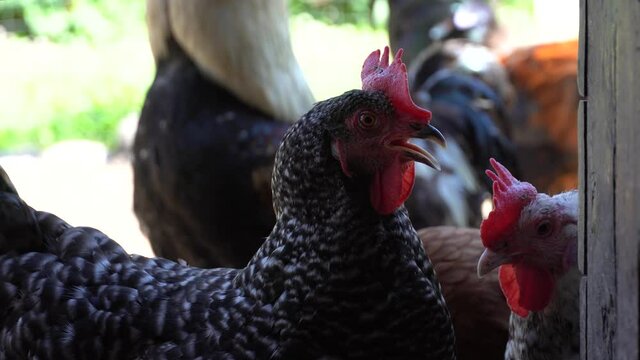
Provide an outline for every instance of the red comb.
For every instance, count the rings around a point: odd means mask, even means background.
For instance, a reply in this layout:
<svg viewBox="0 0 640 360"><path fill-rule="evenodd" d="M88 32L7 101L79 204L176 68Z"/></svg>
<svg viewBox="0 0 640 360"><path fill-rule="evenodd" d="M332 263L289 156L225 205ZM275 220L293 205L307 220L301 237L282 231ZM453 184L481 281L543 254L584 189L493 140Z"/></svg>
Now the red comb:
<svg viewBox="0 0 640 360"><path fill-rule="evenodd" d="M402 60L403 49L399 49L396 54L393 62L389 65L389 47L386 46L381 58L379 49L369 55L365 61L361 72L362 86L362 90L373 91L382 91L391 101L395 108L399 111L411 115L412 121L421 120L428 123L431 118L431 112L416 105L411 98L408 86L408 80L406 67Z"/></svg>
<svg viewBox="0 0 640 360"><path fill-rule="evenodd" d="M489 248L508 231L514 228L523 208L536 198L537 192L534 186L526 182L521 182L514 177L505 167L492 158L490 162L496 173L490 170L486 170L486 174L493 180L493 196L494 208L486 219L481 223L481 236L484 246Z"/></svg>

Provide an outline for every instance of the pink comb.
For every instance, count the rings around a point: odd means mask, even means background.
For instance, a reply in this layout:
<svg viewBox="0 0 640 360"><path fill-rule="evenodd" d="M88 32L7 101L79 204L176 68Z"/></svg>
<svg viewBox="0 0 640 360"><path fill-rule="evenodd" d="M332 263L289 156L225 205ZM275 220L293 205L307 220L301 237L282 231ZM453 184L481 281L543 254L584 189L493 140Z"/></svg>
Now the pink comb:
<svg viewBox="0 0 640 360"><path fill-rule="evenodd" d="M485 172L493 181L493 192L494 210L492 210L487 219L482 222L481 227L481 236L484 246L489 248L493 246L497 240L503 236L506 231L510 231L514 228L523 208L536 198L537 191L532 184L525 182L521 182L514 177L505 167L491 157L490 162L496 172L489 170Z"/></svg>
<svg viewBox="0 0 640 360"><path fill-rule="evenodd" d="M389 66L389 47L386 46L381 58L379 49L369 55L365 61L361 72L362 86L362 90L373 91L382 91L391 101L395 108L399 111L411 115L412 121L421 120L428 123L431 118L431 112L416 105L411 98L408 87L408 80L406 67L402 60L403 49L399 49L395 56L394 60Z"/></svg>

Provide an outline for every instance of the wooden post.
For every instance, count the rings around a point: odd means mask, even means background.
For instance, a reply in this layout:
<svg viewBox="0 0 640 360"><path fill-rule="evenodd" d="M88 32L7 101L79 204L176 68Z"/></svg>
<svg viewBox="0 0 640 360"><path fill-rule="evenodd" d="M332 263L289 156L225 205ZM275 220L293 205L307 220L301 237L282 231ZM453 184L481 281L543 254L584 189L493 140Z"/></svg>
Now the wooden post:
<svg viewBox="0 0 640 360"><path fill-rule="evenodd" d="M639 280L638 276L640 231L640 1L607 1L581 0L581 41L579 71L579 90L583 98L579 110L581 220L579 227L582 233L580 237L579 264L584 275L581 286L582 345L581 359L639 359Z"/></svg>

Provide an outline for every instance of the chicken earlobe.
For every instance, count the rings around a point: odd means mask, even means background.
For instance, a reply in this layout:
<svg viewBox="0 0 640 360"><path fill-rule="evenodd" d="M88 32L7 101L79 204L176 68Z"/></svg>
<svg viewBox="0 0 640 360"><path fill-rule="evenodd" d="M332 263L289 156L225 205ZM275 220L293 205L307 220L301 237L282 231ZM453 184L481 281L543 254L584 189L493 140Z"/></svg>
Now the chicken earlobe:
<svg viewBox="0 0 640 360"><path fill-rule="evenodd" d="M331 148L332 154L340 163L342 171L347 177L352 177L352 174L349 168L348 163L346 152L343 142L337 139L332 142Z"/></svg>

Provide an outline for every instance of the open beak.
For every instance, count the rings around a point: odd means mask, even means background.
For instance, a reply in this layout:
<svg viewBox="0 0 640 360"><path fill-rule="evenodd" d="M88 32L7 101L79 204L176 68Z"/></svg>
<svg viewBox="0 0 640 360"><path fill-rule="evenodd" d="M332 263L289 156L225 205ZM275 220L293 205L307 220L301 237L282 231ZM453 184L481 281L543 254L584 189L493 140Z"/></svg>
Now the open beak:
<svg viewBox="0 0 640 360"><path fill-rule="evenodd" d="M478 277L482 277L499 266L508 263L512 260L511 256L504 254L496 253L489 249L485 249L480 258L477 265L477 273Z"/></svg>
<svg viewBox="0 0 640 360"><path fill-rule="evenodd" d="M406 141L399 142L394 142L388 145L389 148L394 150L401 151L407 157L412 160L422 163L435 169L440 171L440 166L439 162L431 153L420 147ZM412 137L414 138L418 138L432 141L441 146L446 148L446 141L441 132L431 125L427 125L416 132Z"/></svg>

